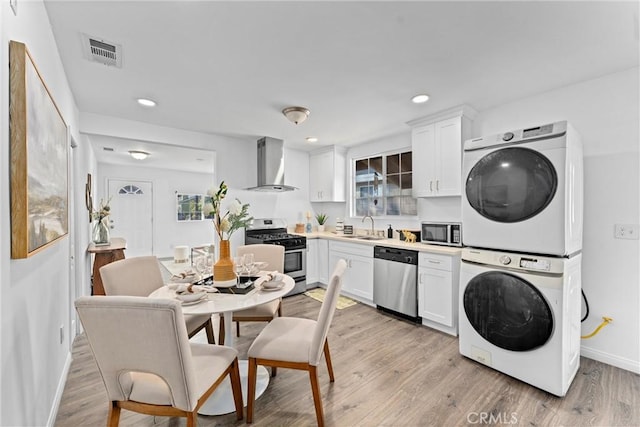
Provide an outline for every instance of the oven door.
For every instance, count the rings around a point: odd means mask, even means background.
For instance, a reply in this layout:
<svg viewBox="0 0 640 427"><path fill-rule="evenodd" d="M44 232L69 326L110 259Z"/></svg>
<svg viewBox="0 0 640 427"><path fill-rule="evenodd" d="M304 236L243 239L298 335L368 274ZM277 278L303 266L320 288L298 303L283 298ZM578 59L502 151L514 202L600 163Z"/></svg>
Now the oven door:
<svg viewBox="0 0 640 427"><path fill-rule="evenodd" d="M285 250L284 255L284 273L290 276L295 279L306 278L306 249L296 249L294 250Z"/></svg>

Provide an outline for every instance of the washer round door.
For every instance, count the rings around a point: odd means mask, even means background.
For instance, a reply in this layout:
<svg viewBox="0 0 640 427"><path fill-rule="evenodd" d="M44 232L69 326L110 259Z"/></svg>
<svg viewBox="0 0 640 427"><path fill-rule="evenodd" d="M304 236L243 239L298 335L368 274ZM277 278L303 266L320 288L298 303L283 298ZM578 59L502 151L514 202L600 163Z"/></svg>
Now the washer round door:
<svg viewBox="0 0 640 427"><path fill-rule="evenodd" d="M552 335L554 326L552 310L538 289L525 280L512 274L495 271L490 271L478 275L469 281L464 292L463 299L464 310L468 320L477 333L492 344L504 349L514 351L527 351L535 349L544 345Z"/></svg>
<svg viewBox="0 0 640 427"><path fill-rule="evenodd" d="M555 195L558 183L557 173L552 163L545 156L538 152L527 148L517 147L495 150L481 158L469 172L466 182L466 196L469 203L479 214L488 219L503 223L512 223L526 220L542 212L548 205Z"/></svg>

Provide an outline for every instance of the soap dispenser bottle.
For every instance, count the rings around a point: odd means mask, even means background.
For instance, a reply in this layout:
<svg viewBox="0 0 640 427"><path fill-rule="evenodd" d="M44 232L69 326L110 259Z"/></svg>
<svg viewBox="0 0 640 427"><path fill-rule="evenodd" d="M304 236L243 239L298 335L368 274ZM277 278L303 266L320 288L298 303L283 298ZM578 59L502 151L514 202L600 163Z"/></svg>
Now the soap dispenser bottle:
<svg viewBox="0 0 640 427"><path fill-rule="evenodd" d="M393 230L391 226L391 224L388 224L387 237L390 239L394 238L393 237Z"/></svg>

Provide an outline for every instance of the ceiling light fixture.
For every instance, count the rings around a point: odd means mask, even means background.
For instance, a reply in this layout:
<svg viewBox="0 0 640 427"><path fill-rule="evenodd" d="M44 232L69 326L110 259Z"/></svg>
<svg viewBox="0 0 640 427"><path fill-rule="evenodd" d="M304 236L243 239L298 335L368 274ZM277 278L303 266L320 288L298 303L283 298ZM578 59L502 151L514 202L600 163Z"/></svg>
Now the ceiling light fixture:
<svg viewBox="0 0 640 427"><path fill-rule="evenodd" d="M413 97L411 98L412 102L418 104L427 102L429 100L429 96L425 94L420 94Z"/></svg>
<svg viewBox="0 0 640 427"><path fill-rule="evenodd" d="M305 121L310 114L310 112L307 108L296 106L288 107L282 110L282 113L292 122L296 124L303 123L301 122Z"/></svg>
<svg viewBox="0 0 640 427"><path fill-rule="evenodd" d="M306 141L310 143L314 143L318 141L318 138L316 137L308 137L307 136Z"/></svg>
<svg viewBox="0 0 640 427"><path fill-rule="evenodd" d="M144 151L138 150L131 150L127 152L132 156L130 157L132 157L137 160L143 160L147 158L150 154L150 153Z"/></svg>
<svg viewBox="0 0 640 427"><path fill-rule="evenodd" d="M156 102L150 99L144 98L138 98L137 101L140 105L142 105L146 107L154 107L158 104Z"/></svg>

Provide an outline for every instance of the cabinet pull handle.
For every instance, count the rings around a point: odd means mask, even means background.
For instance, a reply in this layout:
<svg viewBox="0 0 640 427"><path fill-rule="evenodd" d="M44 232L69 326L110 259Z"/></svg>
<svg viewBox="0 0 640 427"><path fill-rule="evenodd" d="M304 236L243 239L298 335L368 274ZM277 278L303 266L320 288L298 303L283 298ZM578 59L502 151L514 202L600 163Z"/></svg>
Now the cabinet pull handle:
<svg viewBox="0 0 640 427"><path fill-rule="evenodd" d="M439 180L436 180L436 190L439 191Z"/></svg>
<svg viewBox="0 0 640 427"><path fill-rule="evenodd" d="M439 264L441 263L440 261L428 260L429 263L435 264Z"/></svg>
<svg viewBox="0 0 640 427"><path fill-rule="evenodd" d="M433 181L430 181L430 191L433 191Z"/></svg>

